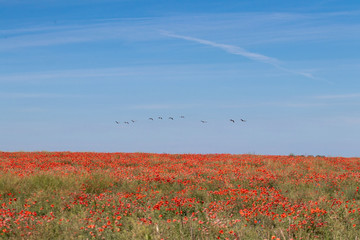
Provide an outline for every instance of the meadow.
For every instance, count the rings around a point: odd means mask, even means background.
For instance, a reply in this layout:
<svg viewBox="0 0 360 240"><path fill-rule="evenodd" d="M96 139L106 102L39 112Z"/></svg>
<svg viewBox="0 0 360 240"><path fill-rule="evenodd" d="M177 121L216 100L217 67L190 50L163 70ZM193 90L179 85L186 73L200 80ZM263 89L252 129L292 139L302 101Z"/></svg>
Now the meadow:
<svg viewBox="0 0 360 240"><path fill-rule="evenodd" d="M360 158L354 158L311 156L284 156L212 154L207 155L195 154L106 153L84 152L0 152L0 239L233 239L360 239Z"/></svg>

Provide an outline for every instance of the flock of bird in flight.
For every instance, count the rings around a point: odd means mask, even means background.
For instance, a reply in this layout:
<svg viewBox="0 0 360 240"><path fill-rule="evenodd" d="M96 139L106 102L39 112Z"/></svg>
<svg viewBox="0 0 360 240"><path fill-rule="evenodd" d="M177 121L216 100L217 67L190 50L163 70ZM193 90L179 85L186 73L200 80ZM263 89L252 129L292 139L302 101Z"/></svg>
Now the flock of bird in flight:
<svg viewBox="0 0 360 240"><path fill-rule="evenodd" d="M137 120L132 120L130 121L124 121L123 124L128 124L137 122L135 121ZM229 119L230 122L234 123L237 122L233 119ZM160 120L163 120L163 117L160 116L156 119ZM202 120L199 122L203 123L207 123L207 121L206 120ZM153 121L155 120L153 119L155 118L151 117L149 118L148 119L148 120ZM174 117L168 117L168 120L174 120ZM246 122L246 120L242 119L239 120L242 122ZM116 124L120 124L122 122L116 121L115 122ZM184 116L180 116L180 118L184 119L185 118Z"/></svg>

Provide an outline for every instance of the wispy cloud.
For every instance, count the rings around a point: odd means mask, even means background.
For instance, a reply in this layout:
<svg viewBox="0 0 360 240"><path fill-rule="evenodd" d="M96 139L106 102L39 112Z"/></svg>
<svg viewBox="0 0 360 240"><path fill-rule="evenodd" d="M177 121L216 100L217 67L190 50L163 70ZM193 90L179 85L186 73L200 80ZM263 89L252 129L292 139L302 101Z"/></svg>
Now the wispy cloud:
<svg viewBox="0 0 360 240"><path fill-rule="evenodd" d="M200 64L192 64L166 64L144 65L137 65L109 68L89 68L67 69L59 69L55 71L24 72L10 73L0 73L0 83L20 82L37 83L52 81L71 82L75 80L84 81L103 81L107 80L112 81L154 81L154 79L161 81L170 81L177 80L186 81L188 78L194 81L193 76L200 76L196 79L200 81L204 79L208 81L217 80L221 77L226 77L230 79L235 75L240 75L245 78L251 78L256 77L259 73L274 77L276 77L280 74L267 70L258 70L255 74L250 63L243 64L240 69L238 64L230 64L226 63L222 64L217 63L213 64L206 63Z"/></svg>
<svg viewBox="0 0 360 240"><path fill-rule="evenodd" d="M232 54L244 56L245 57L254 60L275 65L279 64L279 62L277 59L260 54L248 51L240 47L231 45L223 44L218 43L207 40L192 37L174 34L169 32L163 31L161 31L162 34L170 37L196 42L201 44L210 46L222 49Z"/></svg>
<svg viewBox="0 0 360 240"><path fill-rule="evenodd" d="M57 79L76 78L76 79L96 78L127 76L135 73L136 69L126 68L100 68L98 69L81 69L65 70L67 69L56 71L32 72L13 74L4 75L0 75L0 81L8 82L19 81L36 81Z"/></svg>
<svg viewBox="0 0 360 240"><path fill-rule="evenodd" d="M17 99L38 98L67 98L82 97L81 95L71 94L66 94L48 93L22 93L18 92L12 93L5 92L7 93L1 93L0 91L0 99L3 98L10 99L8 98Z"/></svg>
<svg viewBox="0 0 360 240"><path fill-rule="evenodd" d="M316 96L313 98L322 99L347 99L360 98L360 93L353 93L349 94L345 94L329 95L322 95Z"/></svg>
<svg viewBox="0 0 360 240"><path fill-rule="evenodd" d="M227 52L232 54L239 55L252 60L269 64L283 71L303 76L307 78L314 79L316 79L311 73L299 71L297 70L293 70L283 67L280 65L281 63L278 59L260 54L258 53L251 52L240 47L232 45L218 43L211 41L193 37L175 34L165 31L161 31L162 34L167 36L170 37L195 42L205 45L211 46L217 48L219 48Z"/></svg>
<svg viewBox="0 0 360 240"><path fill-rule="evenodd" d="M17 108L13 110L20 113L35 113L46 112L50 110L48 109L38 107L27 107L23 108Z"/></svg>
<svg viewBox="0 0 360 240"><path fill-rule="evenodd" d="M81 22L64 24L63 25L59 24L36 26L29 26L28 28L6 29L0 30L0 51L9 51L13 49L29 47L43 47L68 44L87 42L96 42L114 39L118 39L130 41L142 41L151 39L156 35L158 35L153 29L151 25L152 21L149 19L140 18L138 19L119 19L115 22L110 19L106 21L92 21L85 23Z"/></svg>
<svg viewBox="0 0 360 240"><path fill-rule="evenodd" d="M188 109L193 108L202 107L205 105L199 104L144 104L140 105L130 105L124 108L130 109L143 110L165 110L172 109Z"/></svg>
<svg viewBox="0 0 360 240"><path fill-rule="evenodd" d="M79 21L62 21L52 24L35 23L20 27L8 26L0 30L0 51L8 51L15 48L49 46L85 42L101 41L111 39L129 40L133 41L160 40L159 35L156 29L170 29L175 32L179 32L184 29L191 34L199 33L205 36L212 36L216 33L216 41L220 42L224 39L238 39L244 45L262 44L278 42L292 42L322 40L327 41L337 39L359 39L360 35L357 30L360 25L355 21L349 21L349 19L356 18L359 14L358 10L353 12L338 12L305 14L291 13L240 13L184 15L146 18L126 18L92 19L85 22ZM234 49L224 44L220 44L229 51L238 52L252 58L260 58L264 61L272 62L277 59L259 54L255 54L238 47ZM337 23L330 22L333 18L337 18Z"/></svg>
<svg viewBox="0 0 360 240"><path fill-rule="evenodd" d="M344 117L341 119L340 118L340 122L342 120L344 122L348 124L353 124L357 126L359 126L360 122L360 117L348 116L349 117Z"/></svg>

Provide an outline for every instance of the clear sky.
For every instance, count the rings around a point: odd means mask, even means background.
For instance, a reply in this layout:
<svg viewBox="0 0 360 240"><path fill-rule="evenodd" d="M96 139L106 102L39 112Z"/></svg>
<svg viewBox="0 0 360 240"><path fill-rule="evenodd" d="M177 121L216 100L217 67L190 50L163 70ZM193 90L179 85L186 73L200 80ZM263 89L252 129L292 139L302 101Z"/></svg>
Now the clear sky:
<svg viewBox="0 0 360 240"><path fill-rule="evenodd" d="M321 0L317 1L253 0L206 1L198 0L73 0L0 0L0 151L77 151L187 153L218 153L293 154L337 156L360 156L360 1Z"/></svg>

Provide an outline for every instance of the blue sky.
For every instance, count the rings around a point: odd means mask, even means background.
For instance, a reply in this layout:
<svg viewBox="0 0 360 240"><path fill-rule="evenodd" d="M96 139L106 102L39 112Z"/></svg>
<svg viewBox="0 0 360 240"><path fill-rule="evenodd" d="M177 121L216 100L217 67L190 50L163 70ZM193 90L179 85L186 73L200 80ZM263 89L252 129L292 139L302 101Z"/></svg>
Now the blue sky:
<svg viewBox="0 0 360 240"><path fill-rule="evenodd" d="M0 151L90 151L115 152L218 153L295 154L337 156L360 156L360 55L360 2L331 0L317 1L273 1L259 0L245 1L97 0L60 1L54 0L10 1L0 0ZM122 123L132 119L137 121L128 125ZM235 124L228 120L235 119Z"/></svg>

